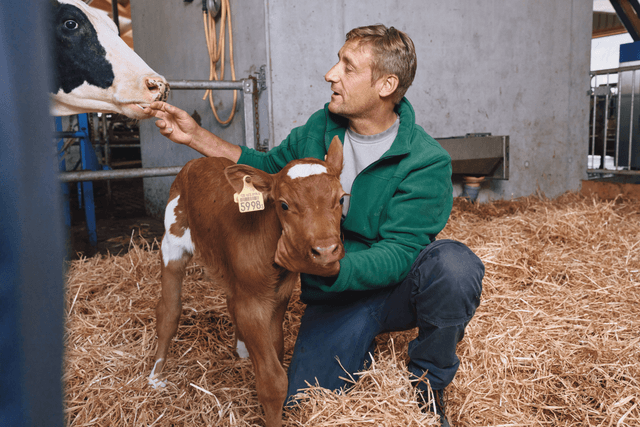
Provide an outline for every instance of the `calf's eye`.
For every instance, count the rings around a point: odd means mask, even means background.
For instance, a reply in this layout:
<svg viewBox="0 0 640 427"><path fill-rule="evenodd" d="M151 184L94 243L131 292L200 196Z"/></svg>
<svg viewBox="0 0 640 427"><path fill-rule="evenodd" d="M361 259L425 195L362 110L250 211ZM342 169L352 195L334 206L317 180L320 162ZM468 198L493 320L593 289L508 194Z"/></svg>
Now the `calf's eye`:
<svg viewBox="0 0 640 427"><path fill-rule="evenodd" d="M344 197L341 197L340 202L339 200L340 205L343 205L344 203Z"/></svg>
<svg viewBox="0 0 640 427"><path fill-rule="evenodd" d="M69 29L70 30L74 30L78 28L78 25L76 21L72 20L66 20L64 24L65 28Z"/></svg>
<svg viewBox="0 0 640 427"><path fill-rule="evenodd" d="M289 206L284 202L282 202L281 205L282 210L285 211L289 209Z"/></svg>

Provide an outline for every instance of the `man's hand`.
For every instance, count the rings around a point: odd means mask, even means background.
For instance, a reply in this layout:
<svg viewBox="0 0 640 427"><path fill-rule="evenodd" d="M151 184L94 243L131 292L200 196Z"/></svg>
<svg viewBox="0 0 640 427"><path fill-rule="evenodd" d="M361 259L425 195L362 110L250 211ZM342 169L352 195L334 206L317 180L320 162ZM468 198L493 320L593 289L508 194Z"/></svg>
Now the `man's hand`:
<svg viewBox="0 0 640 427"><path fill-rule="evenodd" d="M201 128L191 116L187 112L169 104L161 101L157 101L150 104L150 106L144 109L144 112L153 116L159 119L155 123L161 134L176 143L183 144L189 146L193 143L197 133Z"/></svg>
<svg viewBox="0 0 640 427"><path fill-rule="evenodd" d="M207 157L225 157L237 163L242 151L240 147L232 144L222 139L198 125L196 122L186 111L164 102L157 101L150 104L150 106L144 109L145 113L150 115L159 119L155 123L161 134L176 143L186 145Z"/></svg>
<svg viewBox="0 0 640 427"><path fill-rule="evenodd" d="M278 242L275 257L275 263L288 270L293 272L310 274L319 276L330 277L337 276L340 271L340 265L339 261L323 265L306 262L291 255L283 238L281 237Z"/></svg>

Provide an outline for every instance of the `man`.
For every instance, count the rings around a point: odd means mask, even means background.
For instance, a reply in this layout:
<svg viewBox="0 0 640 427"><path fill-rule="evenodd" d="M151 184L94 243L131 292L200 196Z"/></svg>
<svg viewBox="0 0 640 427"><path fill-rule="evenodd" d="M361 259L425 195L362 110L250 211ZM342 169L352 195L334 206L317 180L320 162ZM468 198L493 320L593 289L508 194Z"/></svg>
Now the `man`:
<svg viewBox="0 0 640 427"><path fill-rule="evenodd" d="M333 91L330 102L304 125L293 130L279 146L266 153L232 145L198 126L186 112L164 103L153 103L150 109L160 120L156 122L161 134L175 142L185 144L208 156L220 156L273 173L295 158L311 157L323 158L333 137L337 134L344 144L344 169L340 178L344 190L352 195L344 203L342 224L346 254L337 267L324 277L301 273L302 301L307 304L289 368L289 398L308 383L335 390L346 384L339 377L362 370L375 344L375 337L382 332L406 330L419 326L419 336L409 344L409 369L416 378L427 378L435 393L437 410L443 426L449 425L444 412L443 390L453 379L459 365L455 350L479 304L484 270L482 262L463 244L449 240L434 240L447 222L452 206L451 161L449 155L415 121L414 110L404 95L415 77L416 57L413 42L405 33L382 25L355 28L347 34L345 43L338 53L338 63L324 76ZM279 249L275 262L296 272L295 262ZM427 387L423 379L416 384L423 392Z"/></svg>

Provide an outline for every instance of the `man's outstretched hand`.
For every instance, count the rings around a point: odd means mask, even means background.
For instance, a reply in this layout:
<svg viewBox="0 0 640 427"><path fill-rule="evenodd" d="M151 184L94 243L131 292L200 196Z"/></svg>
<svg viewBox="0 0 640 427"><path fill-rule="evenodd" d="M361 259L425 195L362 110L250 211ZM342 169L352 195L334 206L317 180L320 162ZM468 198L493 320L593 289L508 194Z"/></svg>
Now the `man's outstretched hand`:
<svg viewBox="0 0 640 427"><path fill-rule="evenodd" d="M198 125L194 119L185 111L179 108L164 102L156 101L148 107L144 109L145 113L157 118L158 119L155 123L159 130L161 135L176 143L186 145L207 157L224 157L237 162L242 152L241 148L222 139Z"/></svg>
<svg viewBox="0 0 640 427"><path fill-rule="evenodd" d="M155 123L161 134L176 143L183 144L188 146L192 145L201 127L196 122L187 112L179 108L164 102L157 101L152 103L148 107L144 109L145 113L153 116L159 119Z"/></svg>

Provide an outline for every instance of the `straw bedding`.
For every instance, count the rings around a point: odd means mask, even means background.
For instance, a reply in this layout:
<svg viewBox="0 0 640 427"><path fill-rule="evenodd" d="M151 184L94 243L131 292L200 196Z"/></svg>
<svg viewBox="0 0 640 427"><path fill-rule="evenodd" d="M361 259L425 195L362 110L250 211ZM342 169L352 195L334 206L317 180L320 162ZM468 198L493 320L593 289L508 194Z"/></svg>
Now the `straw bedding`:
<svg viewBox="0 0 640 427"><path fill-rule="evenodd" d="M454 426L640 426L640 201L632 200L605 201L568 193L558 199L530 198L477 205L458 200L448 225L438 238L452 238L466 243L486 265L482 303L457 349L462 363L454 381L448 388L448 415ZM222 296L211 286L197 262L189 267L185 278L182 320L166 367L169 385L158 391L146 385L156 344L154 307L160 294L158 245L138 238L125 256L98 256L71 262L68 272L65 383L66 418L69 426L263 426L251 362L237 359L232 348L232 329ZM374 365L354 378L355 386L347 393L334 393L314 386L305 391L299 406L284 413L285 426L404 426L437 425L431 415L422 413L405 369L407 344L416 334L416 330L379 336ZM295 295L285 321L287 364L303 308Z"/></svg>

